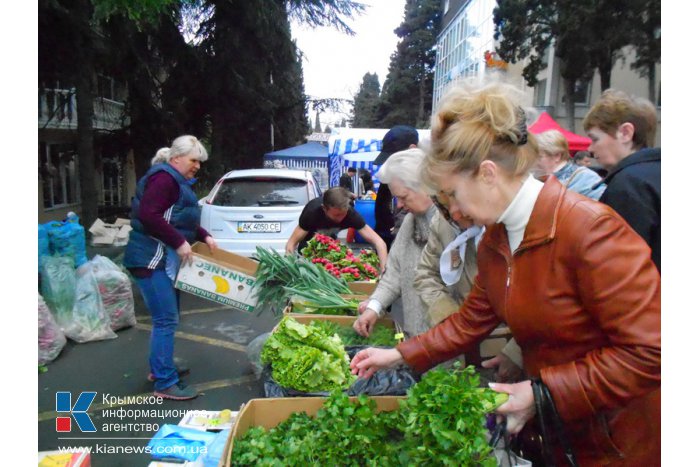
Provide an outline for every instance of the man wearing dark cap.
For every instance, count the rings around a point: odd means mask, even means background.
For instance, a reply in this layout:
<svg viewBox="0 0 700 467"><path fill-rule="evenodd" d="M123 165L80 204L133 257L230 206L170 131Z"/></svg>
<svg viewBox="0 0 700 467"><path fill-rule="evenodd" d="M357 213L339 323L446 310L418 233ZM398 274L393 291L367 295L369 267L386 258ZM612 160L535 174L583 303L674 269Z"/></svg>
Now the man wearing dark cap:
<svg viewBox="0 0 700 467"><path fill-rule="evenodd" d="M391 128L385 135L382 142L382 150L373 163L377 168L383 164L393 153L415 147L417 147L419 137L416 129L410 126L404 125L398 125ZM375 204L375 230L385 242L389 249L393 240L392 229L394 226L394 218L392 206L392 195L388 185L382 183L379 187Z"/></svg>

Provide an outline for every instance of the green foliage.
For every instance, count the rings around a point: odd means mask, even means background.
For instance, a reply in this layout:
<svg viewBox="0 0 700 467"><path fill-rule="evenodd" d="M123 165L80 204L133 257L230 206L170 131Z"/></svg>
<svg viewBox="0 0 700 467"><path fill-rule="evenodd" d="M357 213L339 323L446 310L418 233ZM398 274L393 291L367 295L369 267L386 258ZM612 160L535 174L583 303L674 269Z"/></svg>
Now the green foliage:
<svg viewBox="0 0 700 467"><path fill-rule="evenodd" d="M423 463L442 465L470 466L495 465L495 460L489 457L491 450L486 439L483 416L507 400L507 394L499 394L489 389L478 388L479 376L475 373L474 366L450 372L441 367L425 374L420 382L410 390L408 399L401 404L406 415L405 446L400 455L417 466Z"/></svg>
<svg viewBox="0 0 700 467"><path fill-rule="evenodd" d="M338 336L330 336L322 330L312 325L306 326L289 317L285 317L267 340L262 350L261 357L262 362L271 364L273 378L281 386L307 392L329 391L337 388L346 389L357 378L350 373L349 359Z"/></svg>
<svg viewBox="0 0 700 467"><path fill-rule="evenodd" d="M442 0L410 0L406 2L403 21L395 31L400 40L395 51L391 56L389 72L382 89L380 101L377 111L377 126L387 128L399 124L413 125L419 128L428 126L432 108L432 97L435 60L435 46L439 29L442 10Z"/></svg>
<svg viewBox="0 0 700 467"><path fill-rule="evenodd" d="M114 15L125 13L129 19L135 22L152 22L156 21L158 17L172 6L181 2L177 0L93 0L92 1L95 6L95 18L100 19L108 18Z"/></svg>
<svg viewBox="0 0 700 467"><path fill-rule="evenodd" d="M277 466L287 465L390 466L436 465L459 466L496 466L496 459L491 457L484 426L484 415L507 400L507 395L499 395L488 389L477 388L473 367L450 372L440 367L429 373L409 391L407 399L399 402L400 409L392 412L376 412L376 404L365 396L359 396L355 403L339 391L332 392L314 418L304 413L295 413L276 427L268 431L260 427L251 428L241 438L234 441L231 463L236 466L258 465Z"/></svg>
<svg viewBox="0 0 700 467"><path fill-rule="evenodd" d="M354 116L353 123L353 127L358 128L372 128L377 126L377 119L376 114L379 103L380 87L378 77L376 73L365 73L363 80L357 93L354 97L354 103L353 112Z"/></svg>
<svg viewBox="0 0 700 467"><path fill-rule="evenodd" d="M294 313L334 315L340 315L351 316L356 315L359 301L355 299L345 299L338 294L325 291L320 291L316 289L306 290L300 290L288 287L284 289L291 295L290 302Z"/></svg>
<svg viewBox="0 0 700 467"><path fill-rule="evenodd" d="M318 266L313 264L307 260L296 255L289 255L283 256L274 250L257 247L255 255L259 262L254 286L258 300L258 307L262 312L269 308L281 311L280 307L285 304L289 294L285 287L295 289L296 294L300 291L318 291L334 295L351 293L345 281L330 275Z"/></svg>
<svg viewBox="0 0 700 467"><path fill-rule="evenodd" d="M270 466L297 465L323 466L338 465L356 466L365 465L391 465L396 455L397 446L394 442L398 435L399 417L398 412L386 412L375 414L376 403L365 396L360 396L355 404L349 398L337 390L331 394L315 417L311 417L305 413L296 413L276 427L266 432L264 428L256 427L249 430L242 438L235 441L232 454L232 465L239 466L253 465Z"/></svg>
<svg viewBox="0 0 700 467"><path fill-rule="evenodd" d="M358 345L375 346L394 346L396 343L395 334L395 330L389 327L378 325L374 327L371 335L367 338L361 336L350 326L342 326L336 323L329 321L312 321L311 323L328 335L337 335L344 346L354 346Z"/></svg>

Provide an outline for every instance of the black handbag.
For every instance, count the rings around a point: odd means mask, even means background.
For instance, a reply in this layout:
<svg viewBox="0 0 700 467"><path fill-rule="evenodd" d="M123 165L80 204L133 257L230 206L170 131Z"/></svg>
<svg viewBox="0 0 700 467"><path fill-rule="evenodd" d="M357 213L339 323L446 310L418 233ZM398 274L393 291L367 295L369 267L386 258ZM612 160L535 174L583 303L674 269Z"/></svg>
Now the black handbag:
<svg viewBox="0 0 700 467"><path fill-rule="evenodd" d="M551 428L553 428L563 449L565 457L569 465L573 467L578 467L574 453L568 438L565 434L563 424L557 410L550 392L546 385L539 379L531 379L532 386L540 431L542 439L542 448L543 460L547 466L555 466L552 448Z"/></svg>

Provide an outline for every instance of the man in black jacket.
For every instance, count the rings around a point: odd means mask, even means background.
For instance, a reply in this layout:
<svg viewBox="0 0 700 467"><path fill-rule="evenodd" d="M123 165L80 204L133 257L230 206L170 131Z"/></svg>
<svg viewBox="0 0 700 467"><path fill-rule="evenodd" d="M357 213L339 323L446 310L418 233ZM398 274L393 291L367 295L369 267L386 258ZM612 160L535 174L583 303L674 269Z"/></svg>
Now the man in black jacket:
<svg viewBox="0 0 700 467"><path fill-rule="evenodd" d="M385 135L382 142L382 150L373 163L378 169L393 153L415 147L417 147L419 137L416 129L410 126L402 125L398 125L391 128ZM389 249L394 237L393 230L395 222L393 210L392 195L388 185L384 184L380 184L377 193L377 197L375 203L375 230L385 242Z"/></svg>
<svg viewBox="0 0 700 467"><path fill-rule="evenodd" d="M607 183L607 188L599 200L616 210L647 243L651 249L651 257L660 273L661 269L661 149L653 147L655 142L657 120L656 109L652 103L645 99L630 96L620 91L610 89L604 92L585 117L583 124L588 135L592 140L589 150L609 173L600 183Z"/></svg>

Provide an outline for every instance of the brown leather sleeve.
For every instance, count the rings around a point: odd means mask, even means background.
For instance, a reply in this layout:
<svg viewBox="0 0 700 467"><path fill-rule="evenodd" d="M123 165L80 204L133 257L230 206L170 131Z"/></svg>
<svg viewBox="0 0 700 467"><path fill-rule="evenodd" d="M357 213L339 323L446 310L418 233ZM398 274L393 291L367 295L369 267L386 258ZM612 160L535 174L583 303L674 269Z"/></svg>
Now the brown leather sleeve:
<svg viewBox="0 0 700 467"><path fill-rule="evenodd" d="M581 358L569 363L542 368L540 375L551 391L563 421L588 417L597 411L625 406L631 400L650 392L660 386L661 351L660 320L660 275L650 259L650 250L641 238L616 215L611 213L593 218L589 225L577 226L584 235L575 256L580 259L576 272L583 307L594 319L607 338L608 345L587 353ZM572 231L566 235L575 235Z"/></svg>
<svg viewBox="0 0 700 467"><path fill-rule="evenodd" d="M478 275L474 286L457 313L453 314L436 326L424 333L399 344L397 348L406 363L419 372L423 372L442 362L449 360L465 352L489 335L500 323L500 319L493 314L485 291L480 285Z"/></svg>

